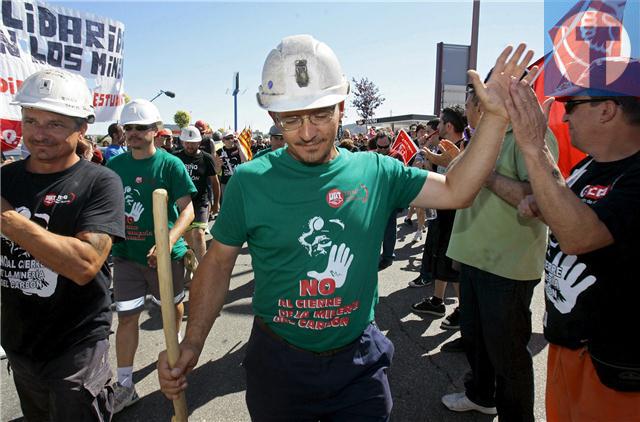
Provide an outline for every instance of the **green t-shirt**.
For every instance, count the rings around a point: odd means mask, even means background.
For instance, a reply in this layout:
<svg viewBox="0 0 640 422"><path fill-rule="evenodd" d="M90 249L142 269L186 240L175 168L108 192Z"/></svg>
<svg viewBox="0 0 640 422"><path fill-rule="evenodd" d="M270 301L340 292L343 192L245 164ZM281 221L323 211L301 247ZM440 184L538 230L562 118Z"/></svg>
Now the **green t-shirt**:
<svg viewBox="0 0 640 422"><path fill-rule="evenodd" d="M425 171L403 165L397 160L374 153L353 153L339 148L340 154L328 163L315 166L307 166L295 160L283 148L238 167L226 188L222 209L213 229L213 237L225 245L240 247L247 240L252 259L255 278L253 311L280 336L295 346L317 352L337 348L354 341L374 318L374 308L377 301L377 262L386 223L393 209L405 207L417 196L427 176Z"/></svg>
<svg viewBox="0 0 640 422"><path fill-rule="evenodd" d="M261 150L257 152L256 153L253 157L253 159L255 159L265 155L273 151L272 150L270 147Z"/></svg>
<svg viewBox="0 0 640 422"><path fill-rule="evenodd" d="M130 151L113 158L106 165L121 177L124 189L125 207L126 241L114 243L112 251L113 255L147 265L147 253L155 243L153 216L152 194L155 189L165 188L168 193L168 213L169 229L171 229L180 214L175 201L184 196L190 196L197 191L184 165L180 159L168 153L162 149L156 149L154 155L146 159L137 160L133 158ZM187 249L184 241L181 237L175 244L172 250L172 259L176 260L182 258Z"/></svg>
<svg viewBox="0 0 640 422"><path fill-rule="evenodd" d="M471 207L457 211L447 252L447 256L457 261L505 278L517 280L530 280L539 279L542 275L547 238L547 226L538 220L519 216L517 210L487 188L482 188ZM495 168L497 173L518 181L528 181L528 175L523 156L516 144L513 132L509 129L506 134ZM556 159L558 155L557 141L549 130L547 136L547 144Z"/></svg>

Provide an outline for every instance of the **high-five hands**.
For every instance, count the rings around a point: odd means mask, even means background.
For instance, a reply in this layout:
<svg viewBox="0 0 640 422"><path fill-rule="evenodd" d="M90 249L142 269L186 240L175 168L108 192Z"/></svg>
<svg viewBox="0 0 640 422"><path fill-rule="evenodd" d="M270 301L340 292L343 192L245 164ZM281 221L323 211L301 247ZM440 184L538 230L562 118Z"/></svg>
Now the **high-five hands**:
<svg viewBox="0 0 640 422"><path fill-rule="evenodd" d="M484 112L493 114L502 118L507 122L509 119L509 114L506 107L506 102L510 95L510 87L513 80L518 81L521 77L533 57L534 53L531 49L522 57L526 48L526 44L520 44L514 51L512 46L506 47L497 59L491 75L485 86L476 70L469 70L468 73L474 88L475 93L482 105ZM529 86L539 70L535 65L521 82Z"/></svg>

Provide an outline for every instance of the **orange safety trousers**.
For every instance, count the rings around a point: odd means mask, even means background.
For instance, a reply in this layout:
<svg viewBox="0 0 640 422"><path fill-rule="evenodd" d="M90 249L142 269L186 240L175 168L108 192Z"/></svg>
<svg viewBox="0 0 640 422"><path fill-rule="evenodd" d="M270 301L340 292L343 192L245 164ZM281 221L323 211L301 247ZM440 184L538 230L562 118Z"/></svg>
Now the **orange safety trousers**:
<svg viewBox="0 0 640 422"><path fill-rule="evenodd" d="M640 392L620 392L607 387L600 382L586 347L575 350L556 345L550 343L548 355L546 395L546 415L549 422L574 422L594 421L629 422L640 421Z"/></svg>

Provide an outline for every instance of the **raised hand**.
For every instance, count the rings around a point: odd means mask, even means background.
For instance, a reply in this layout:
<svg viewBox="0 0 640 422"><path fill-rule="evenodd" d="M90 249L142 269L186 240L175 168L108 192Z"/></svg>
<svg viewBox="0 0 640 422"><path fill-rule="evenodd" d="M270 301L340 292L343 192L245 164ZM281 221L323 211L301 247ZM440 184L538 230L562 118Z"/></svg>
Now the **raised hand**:
<svg viewBox="0 0 640 422"><path fill-rule="evenodd" d="M505 103L509 96L509 89L512 79L518 81L523 74L534 54L532 50L527 51L522 60L521 59L526 48L526 44L520 44L512 54L513 46L506 47L497 59L491 75L485 86L476 70L469 70L468 73L474 88L476 94L482 104L483 109L485 113L490 113L503 118L509 121L509 115L507 111ZM534 66L529 73L523 80L527 85L531 83L538 71L537 66Z"/></svg>
<svg viewBox="0 0 640 422"><path fill-rule="evenodd" d="M528 148L541 149L545 146L545 138L549 113L554 100L553 97L547 99L541 106L535 93L529 84L523 81L517 81L513 80L510 85L510 96L505 103L509 114L515 138L520 148L523 150Z"/></svg>
<svg viewBox="0 0 640 422"><path fill-rule="evenodd" d="M142 214L144 210L142 203L135 202L137 203L134 203L129 213L125 213L125 218L126 216L128 221L129 219L133 222L137 222Z"/></svg>
<svg viewBox="0 0 640 422"><path fill-rule="evenodd" d="M329 257L326 269L321 273L314 271L309 271L306 275L319 281L329 278L334 280L337 288L341 287L345 282L348 271L353 259L353 254L350 253L350 249L343 243L338 247L333 244L330 250Z"/></svg>
<svg viewBox="0 0 640 422"><path fill-rule="evenodd" d="M427 160L428 160L433 164L444 167L446 167L460 154L461 150L452 142L446 139L444 139L439 142L439 146L444 151L440 154L431 152L428 148L423 148L422 150Z"/></svg>

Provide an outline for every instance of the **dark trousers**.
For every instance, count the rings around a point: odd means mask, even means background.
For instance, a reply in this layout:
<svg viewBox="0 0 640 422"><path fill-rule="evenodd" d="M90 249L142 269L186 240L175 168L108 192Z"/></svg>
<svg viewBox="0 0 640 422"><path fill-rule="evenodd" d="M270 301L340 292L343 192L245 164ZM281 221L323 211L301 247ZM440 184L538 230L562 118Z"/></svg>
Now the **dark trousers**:
<svg viewBox="0 0 640 422"><path fill-rule="evenodd" d="M24 417L28 421L110 421L112 415L113 391L109 384L111 377L111 372L108 358L109 342L105 339L95 343L79 345L62 355L45 362L38 362L7 351L7 354Z"/></svg>
<svg viewBox="0 0 640 422"><path fill-rule="evenodd" d="M394 349L393 344L379 330L375 324L370 324L355 342L335 353L326 356L295 348L281 339L275 338L254 322L243 365L246 371L247 380L246 401L252 421L286 421L309 422L326 421L343 422L359 421L376 422L388 421L392 406L392 399L387 377L387 372L392 360Z"/></svg>
<svg viewBox="0 0 640 422"><path fill-rule="evenodd" d="M534 288L540 280L521 281L504 278L463 264L460 275L460 288L461 332L468 360L471 367L473 376L465 385L467 397L479 405L490 407L496 406L501 421L533 421L534 386L532 357L527 345L532 333L530 305Z"/></svg>
<svg viewBox="0 0 640 422"><path fill-rule="evenodd" d="M396 209L392 211L391 215L388 220L385 228L382 249L382 260L389 260L393 261L395 257L395 253L394 253L397 235L396 234L397 216L400 210Z"/></svg>

